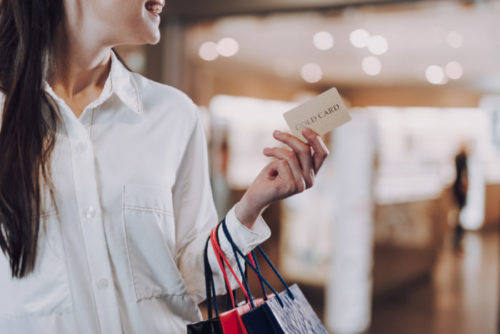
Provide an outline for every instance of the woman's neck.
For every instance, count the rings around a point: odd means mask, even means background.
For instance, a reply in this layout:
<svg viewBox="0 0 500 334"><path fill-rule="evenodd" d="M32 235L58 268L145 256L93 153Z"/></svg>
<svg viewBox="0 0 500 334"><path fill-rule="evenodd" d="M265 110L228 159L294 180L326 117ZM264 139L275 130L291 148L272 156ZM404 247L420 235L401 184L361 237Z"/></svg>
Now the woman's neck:
<svg viewBox="0 0 500 334"><path fill-rule="evenodd" d="M50 76L47 80L54 92L68 104L78 116L83 110L83 108L94 100L98 98L104 86L106 80L109 74L111 63L111 46L104 46L91 38L83 39L81 33L73 35L81 38L71 38L71 31L60 29L55 38L54 47L51 54L53 58L51 62L54 67Z"/></svg>

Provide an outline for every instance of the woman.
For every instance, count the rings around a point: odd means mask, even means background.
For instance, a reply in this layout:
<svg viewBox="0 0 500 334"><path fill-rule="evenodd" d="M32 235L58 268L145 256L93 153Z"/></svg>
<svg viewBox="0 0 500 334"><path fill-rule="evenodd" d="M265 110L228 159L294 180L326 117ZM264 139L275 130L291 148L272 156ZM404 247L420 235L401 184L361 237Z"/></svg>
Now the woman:
<svg viewBox="0 0 500 334"><path fill-rule="evenodd" d="M111 48L121 44L156 44L159 40L159 14L164 4L137 0L0 0L0 107L2 123L0 134L0 244L3 254L0 258L0 328L2 333L184 333L186 324L201 319L197 305L204 296L202 250L210 230L217 222L208 176L205 139L195 105L181 92L128 71ZM320 137L308 129L304 132L308 145L288 134L275 132L274 137L292 149L268 148L263 154L275 158L256 178L239 203L228 212L226 218L231 235L246 252L269 237L269 230L260 215L269 204L310 187L328 152ZM217 292L224 291L222 281L217 277ZM222 245L227 250L227 241L221 236ZM217 267L211 252L213 268Z"/></svg>

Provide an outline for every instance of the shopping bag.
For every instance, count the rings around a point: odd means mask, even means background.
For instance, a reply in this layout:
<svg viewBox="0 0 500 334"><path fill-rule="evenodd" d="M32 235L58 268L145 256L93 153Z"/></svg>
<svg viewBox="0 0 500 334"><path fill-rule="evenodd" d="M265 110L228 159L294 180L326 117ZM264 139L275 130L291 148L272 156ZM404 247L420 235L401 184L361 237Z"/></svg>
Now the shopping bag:
<svg viewBox="0 0 500 334"><path fill-rule="evenodd" d="M269 299L266 304L269 308L263 308L265 312L271 312L265 315L265 318L268 322L271 318L270 326L275 330L277 326L273 319L277 321L282 331L270 333L284 333L288 334L297 333L325 334L329 333L325 328L304 296L297 284L288 287L293 294L291 297L287 291L282 291L279 295L281 302L276 298ZM259 329L258 331L247 331L250 333L264 333ZM244 323L247 324L244 317L243 319Z"/></svg>
<svg viewBox="0 0 500 334"><path fill-rule="evenodd" d="M325 328L298 286L294 283L290 288L286 283L278 271L260 246L256 247L283 285L285 290L278 294L269 284L262 275L258 267L251 264L234 242L227 228L224 219L221 224L225 235L232 247L234 252L238 254L247 262L247 266L257 273L261 282L266 284L274 292L274 296L268 299L261 305L253 308L241 316L243 322L248 333L249 334L329 334Z"/></svg>
<svg viewBox="0 0 500 334"><path fill-rule="evenodd" d="M212 231L205 246L204 255L204 264L207 306L208 319L187 326L187 334L198 334L241 333L246 334L241 318L241 315L251 309L252 305L264 303L262 299L255 300L251 300L247 294L248 289L248 285L245 279L245 285L244 287L237 277L224 254L220 248L218 238L218 233L219 224L215 230L215 233L217 241L213 246L220 267L223 262L227 264L241 289L245 294L246 300L246 304L238 306L236 304L236 298L231 288L227 273L224 266L221 267L223 273L230 306L228 311L219 314L213 277L213 273L208 261L208 243L212 241L212 235L214 231ZM238 267L244 279L246 275L238 261ZM213 317L212 308L215 310L215 317ZM221 317L224 324L224 331L221 321Z"/></svg>
<svg viewBox="0 0 500 334"><path fill-rule="evenodd" d="M205 276L206 298L207 309L208 315L208 319L192 324L187 325L187 334L224 334L222 329L218 312L216 297L215 288L212 271L209 264L208 259L208 246L210 238L208 238L205 246L204 253L204 270ZM212 310L212 306L215 311L215 317L213 317Z"/></svg>

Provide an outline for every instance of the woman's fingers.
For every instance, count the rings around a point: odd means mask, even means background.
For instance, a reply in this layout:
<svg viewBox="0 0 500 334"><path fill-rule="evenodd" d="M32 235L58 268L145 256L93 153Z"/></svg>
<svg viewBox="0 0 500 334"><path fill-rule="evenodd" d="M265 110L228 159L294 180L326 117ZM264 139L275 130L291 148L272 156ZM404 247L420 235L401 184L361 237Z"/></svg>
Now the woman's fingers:
<svg viewBox="0 0 500 334"><path fill-rule="evenodd" d="M281 142L289 146L293 151L292 153L297 157L300 165L300 170L306 184L306 188L310 188L313 184L315 175L313 161L311 154L311 147L298 138L290 134L282 132L276 131L274 133L274 137Z"/></svg>
<svg viewBox="0 0 500 334"><path fill-rule="evenodd" d="M307 127L303 132L304 137L309 142L305 143L297 137L287 133L275 131L274 137L291 148L291 150L280 148L268 148L264 149L264 155L278 159L272 162L267 173L269 177L277 177L278 181L277 185L280 196L286 197L295 193L301 192L313 185L316 173L318 172L329 153L328 149L319 135Z"/></svg>
<svg viewBox="0 0 500 334"><path fill-rule="evenodd" d="M270 170L269 175L280 179L275 188L278 192L276 199L280 199L285 198L297 192L298 192L296 180L288 161L280 159L278 159L269 164Z"/></svg>
<svg viewBox="0 0 500 334"><path fill-rule="evenodd" d="M305 128L302 132L303 135L307 140L309 144L313 149L314 153L312 159L313 160L314 172L317 173L321 167L324 161L327 157L329 155L329 151L326 145L318 134L309 128Z"/></svg>
<svg viewBox="0 0 500 334"><path fill-rule="evenodd" d="M290 168L291 176L292 174L296 187L296 191L300 192L304 191L307 183L304 179L300 165L296 155L293 151L291 151L279 148L264 148L264 155L269 157L273 157L277 159L282 160L287 162Z"/></svg>

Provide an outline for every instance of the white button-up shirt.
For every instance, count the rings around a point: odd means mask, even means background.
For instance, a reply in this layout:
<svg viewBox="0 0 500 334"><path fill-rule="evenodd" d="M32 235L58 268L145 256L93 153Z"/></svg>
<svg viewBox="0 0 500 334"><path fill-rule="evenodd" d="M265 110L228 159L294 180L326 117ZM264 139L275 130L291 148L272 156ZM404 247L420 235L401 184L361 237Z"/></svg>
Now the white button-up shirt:
<svg viewBox="0 0 500 334"><path fill-rule="evenodd" d="M136 73L129 72L112 52L110 73L99 98L87 106L78 118L44 80L44 89L54 100L62 116L51 161L57 208L45 191L37 261L35 272L23 279L12 279L8 259L0 252L0 333L74 334L117 333L185 333L187 324L202 319L197 305L205 296L203 265L203 249L210 230L218 222L209 181L206 142L197 108L187 96L172 87L154 82ZM246 252L270 236L269 229L260 216L252 231L237 221L233 208L226 214L228 227L236 242ZM218 293L224 291L222 281L215 270ZM223 248L231 255L227 240L220 233ZM211 268L217 268L217 263L210 248ZM3 108L4 95L0 93L0 112Z"/></svg>

